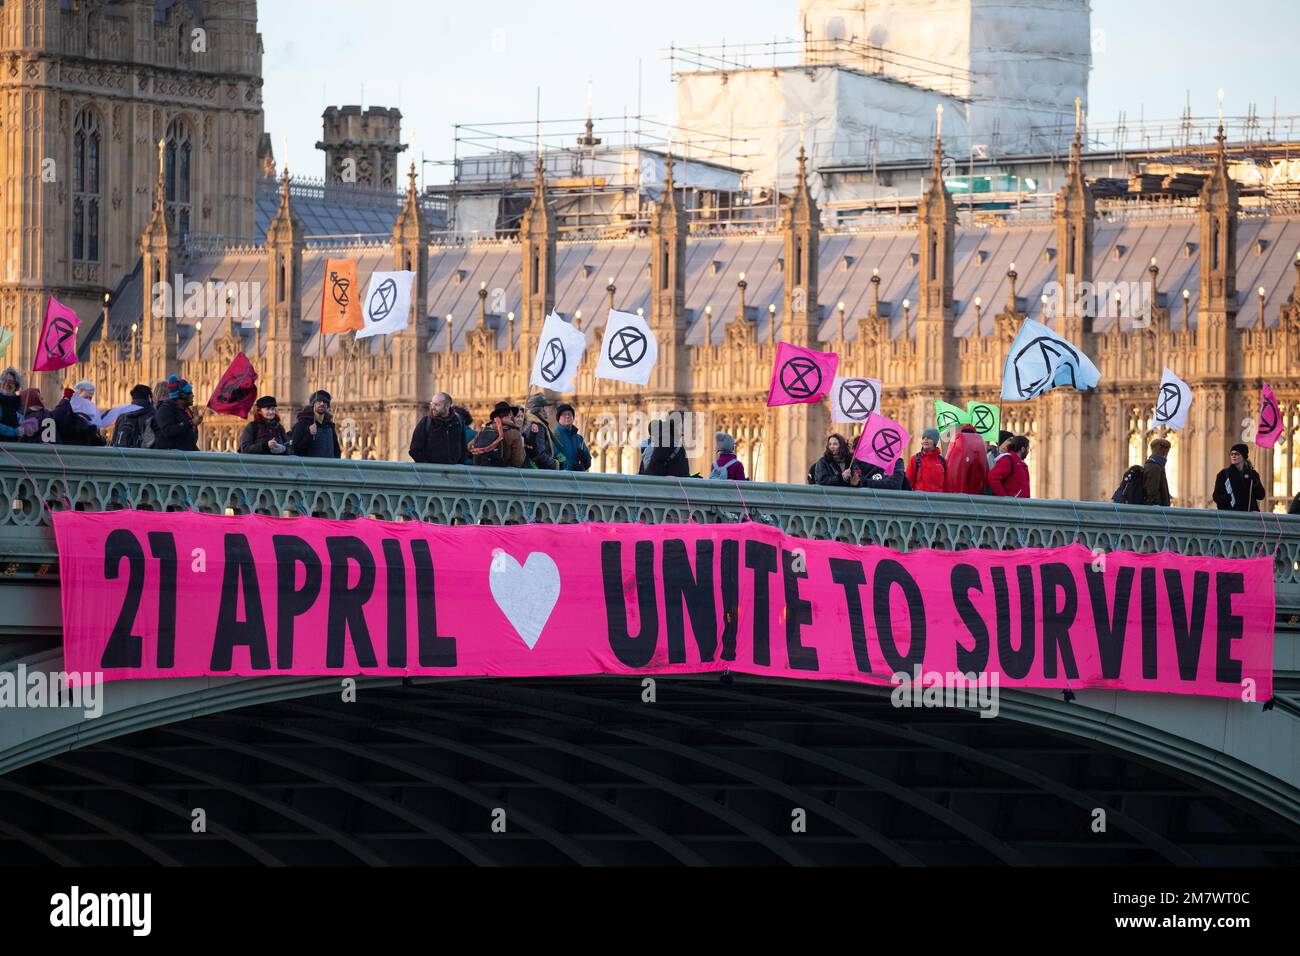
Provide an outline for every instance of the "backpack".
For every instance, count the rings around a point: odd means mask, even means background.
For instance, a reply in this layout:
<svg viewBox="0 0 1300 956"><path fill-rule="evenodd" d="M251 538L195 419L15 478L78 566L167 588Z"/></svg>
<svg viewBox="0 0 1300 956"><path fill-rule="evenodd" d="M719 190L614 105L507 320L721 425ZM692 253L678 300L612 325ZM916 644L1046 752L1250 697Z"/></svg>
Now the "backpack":
<svg viewBox="0 0 1300 956"><path fill-rule="evenodd" d="M1144 474L1142 466L1132 466L1124 473L1119 486L1112 496L1112 502L1136 505L1145 504L1144 485Z"/></svg>
<svg viewBox="0 0 1300 956"><path fill-rule="evenodd" d="M498 435L497 429L493 426L487 426L478 432L469 447L473 464L483 466L500 467L504 465L504 460L501 448L503 437Z"/></svg>
<svg viewBox="0 0 1300 956"><path fill-rule="evenodd" d="M714 465L708 477L711 480L732 480L731 465L739 463L739 459L734 459L725 465Z"/></svg>
<svg viewBox="0 0 1300 956"><path fill-rule="evenodd" d="M152 412L138 412L131 415L122 416L115 425L111 443L112 447L127 448L140 448L146 419L152 419Z"/></svg>
<svg viewBox="0 0 1300 956"><path fill-rule="evenodd" d="M153 416L147 417L141 430L139 443L137 447L143 449L151 449L155 448L158 436L155 420Z"/></svg>

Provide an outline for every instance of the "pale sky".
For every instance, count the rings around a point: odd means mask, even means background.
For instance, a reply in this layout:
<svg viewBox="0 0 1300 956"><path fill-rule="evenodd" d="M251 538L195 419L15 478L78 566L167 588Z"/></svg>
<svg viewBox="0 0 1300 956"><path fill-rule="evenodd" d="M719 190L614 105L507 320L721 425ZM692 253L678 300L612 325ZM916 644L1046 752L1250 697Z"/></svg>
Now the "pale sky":
<svg viewBox="0 0 1300 956"><path fill-rule="evenodd" d="M417 135L416 150L427 159L449 159L453 151L453 124L521 122L520 135L531 137L540 86L542 118L585 117L590 79L596 116L620 116L637 113L639 73L642 112L671 123L676 99L665 48L671 46L759 43L796 36L798 0L657 0L643 5L617 0L486 0L450 3L418 0L264 0L259 5L264 48L266 126L280 161L287 137L289 162L295 174L322 177L325 155L316 149L324 105L397 106L403 113L403 139ZM1202 0L1092 0L1093 62L1090 115L1096 123L1114 123L1122 109L1130 119L1177 119L1190 92L1194 114L1207 117L1217 110L1216 89L1225 87L1229 114L1244 115L1252 101L1267 125L1273 114L1300 115L1300 88L1291 69L1300 32L1300 0L1253 0L1249 3ZM448 180L447 169L425 168L429 183Z"/></svg>

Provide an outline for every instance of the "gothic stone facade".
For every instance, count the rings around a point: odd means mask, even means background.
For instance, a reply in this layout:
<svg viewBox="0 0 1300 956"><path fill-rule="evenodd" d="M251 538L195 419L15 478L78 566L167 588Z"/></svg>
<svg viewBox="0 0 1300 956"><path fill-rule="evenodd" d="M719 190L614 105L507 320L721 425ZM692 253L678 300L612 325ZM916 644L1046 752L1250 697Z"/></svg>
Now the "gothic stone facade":
<svg viewBox="0 0 1300 956"><path fill-rule="evenodd" d="M0 302L0 324L19 334L6 360L30 369L47 297L54 295L86 317L100 315L104 294L113 292L140 260L139 240L150 218L161 139L166 167L166 211L175 232L253 236L257 149L263 130L261 55L256 0L121 0L111 3L100 0L6 0L0 4ZM38 376L37 385L55 388L54 376ZM83 323L83 338L93 333L93 323Z"/></svg>
<svg viewBox="0 0 1300 956"><path fill-rule="evenodd" d="M349 248L308 246L285 183L267 245L184 262L185 273L217 281L255 273L263 277L263 308L252 324L218 316L202 324L169 308L116 316L92 352L91 371L110 401L124 400L131 385L177 370L206 395L238 350L248 353L261 373L263 390L296 407L318 386L333 392L351 456L403 460L411 430L434 390L446 390L479 417L500 398L523 400L542 322L553 308L584 331L591 345L573 397L600 471L635 472L644 414L690 411L694 470L706 471L715 428L733 433L750 474L761 479L800 483L831 429L825 405L765 408L776 340L839 351L843 373L878 377L884 381L883 411L917 434L933 422L933 401L996 400L1010 343L1026 315L1052 324L1096 359L1103 385L1093 394L1059 390L1032 402L1004 405L1004 426L1034 441L1030 462L1035 496L1104 500L1129 464L1144 461L1160 374L1166 365L1191 384L1195 395L1188 426L1172 434L1171 484L1180 505L1206 506L1215 475L1257 411L1261 382L1269 381L1281 400L1287 435L1275 452L1254 452L1275 501L1300 491L1300 296L1300 220L1242 215L1222 157L1194 215L1101 222L1080 172L1077 146L1053 222L961 229L936 156L934 175L916 224L847 235L822 228L803 168L777 233L739 237L695 233L669 187L644 239L559 242L542 170L518 241L432 244L417 205L413 176L390 243ZM318 323L325 259L357 257L361 286L375 269L410 269L419 275L410 326L399 335L357 343L351 336L321 336ZM650 385L641 389L592 377L604 317L610 308L645 312L660 341L660 360ZM175 272L179 248L157 215L143 238L145 276ZM1107 289L1143 283L1155 293L1116 317L1099 296L1085 309L1080 284L1104 281ZM211 415L203 430L208 449L231 450L242 423ZM1040 295L1054 282L1065 292L1047 315ZM1237 291L1239 273L1250 280L1246 296ZM1254 287L1269 283L1257 304Z"/></svg>

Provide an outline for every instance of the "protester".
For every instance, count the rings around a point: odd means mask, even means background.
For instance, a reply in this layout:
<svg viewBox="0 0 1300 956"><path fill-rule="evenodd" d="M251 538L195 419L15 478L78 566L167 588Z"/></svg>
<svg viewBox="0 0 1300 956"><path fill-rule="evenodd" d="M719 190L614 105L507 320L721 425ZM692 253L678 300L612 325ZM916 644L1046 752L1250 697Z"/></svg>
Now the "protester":
<svg viewBox="0 0 1300 956"><path fill-rule="evenodd" d="M983 495L988 487L989 463L984 440L973 426L966 425L957 433L949 447L946 462L947 472L945 489L948 493L974 495Z"/></svg>
<svg viewBox="0 0 1300 956"><path fill-rule="evenodd" d="M719 480L746 481L747 479L743 463L737 457L735 453L735 438L727 433L719 432L715 436L715 443L717 452L714 464L709 476L710 479Z"/></svg>
<svg viewBox="0 0 1300 956"><path fill-rule="evenodd" d="M663 419L651 422L649 426L649 436L642 444L642 460L638 474L650 476L686 478L690 476L688 456L681 442L678 429L679 415L673 412Z"/></svg>
<svg viewBox="0 0 1300 956"><path fill-rule="evenodd" d="M158 405L155 413L153 430L155 434L153 449L164 450L198 451L197 430L203 419L201 414L194 409L193 388L189 382L173 374L166 382L167 399Z"/></svg>
<svg viewBox="0 0 1300 956"><path fill-rule="evenodd" d="M431 400L428 413L417 424L412 435L409 452L411 458L417 463L430 464L455 465L464 463L468 456L464 425L460 416L453 412L453 402L451 396L444 392L438 392Z"/></svg>
<svg viewBox="0 0 1300 956"><path fill-rule="evenodd" d="M44 406L40 391L34 387L21 391L19 396L23 411L23 415L20 427L20 442L35 444L45 442L47 433L46 423L53 421L52 415ZM54 433L52 428L50 434Z"/></svg>
<svg viewBox="0 0 1300 956"><path fill-rule="evenodd" d="M293 454L300 457L335 459L341 458L341 447L331 412L332 398L329 392L322 389L313 393L306 407L299 414L290 438L290 446Z"/></svg>
<svg viewBox="0 0 1300 956"><path fill-rule="evenodd" d="M494 407L482 429L477 431L468 448L471 464L492 467L521 467L524 456L522 439L513 423L513 410L509 403L502 401ZM518 449L518 461L508 461L516 444ZM514 434L515 444L508 444L508 434Z"/></svg>
<svg viewBox="0 0 1300 956"><path fill-rule="evenodd" d="M1288 509L1288 515L1300 515L1300 493L1297 493L1290 505Z"/></svg>
<svg viewBox="0 0 1300 956"><path fill-rule="evenodd" d="M148 385L138 384L131 390L131 401L139 410L121 415L115 423L111 445L118 448L141 448L148 427L154 420L156 412L153 400L154 392Z"/></svg>
<svg viewBox="0 0 1300 956"><path fill-rule="evenodd" d="M946 490L947 463L938 446L940 438L938 430L934 428L926 428L923 433L920 452L909 461L905 474L908 482L914 491L931 493L942 493Z"/></svg>
<svg viewBox="0 0 1300 956"><path fill-rule="evenodd" d="M279 419L277 401L274 396L262 396L256 401L252 420L247 424L240 437L238 448L240 454L253 455L283 455L289 451L285 428Z"/></svg>
<svg viewBox="0 0 1300 956"><path fill-rule="evenodd" d="M21 437L21 429L23 413L22 402L19 394L23 386L22 374L11 366L0 373L0 441L19 441Z"/></svg>
<svg viewBox="0 0 1300 956"><path fill-rule="evenodd" d="M988 443L987 448L987 459L989 472L991 471L998 457L1006 452L1006 444L1014 437L1013 433L1004 430L1000 430L998 439L996 443Z"/></svg>
<svg viewBox="0 0 1300 956"><path fill-rule="evenodd" d="M1142 470L1143 490L1143 505L1169 507L1171 503L1171 498L1166 471L1168 456L1172 446L1168 439L1158 438L1152 441L1150 445L1151 454Z"/></svg>
<svg viewBox="0 0 1300 956"><path fill-rule="evenodd" d="M96 388L92 382L81 381L71 389L72 394L63 398L52 412L56 425L57 444L76 446L102 447L107 444L99 430L97 421L93 422L74 408L73 401L79 398L93 404Z"/></svg>
<svg viewBox="0 0 1300 956"><path fill-rule="evenodd" d="M1005 452L999 456L988 476L988 483L993 495L1002 497L1031 498L1029 471L1025 461L1029 453L1030 442L1025 436L1016 436L1007 442Z"/></svg>
<svg viewBox="0 0 1300 956"><path fill-rule="evenodd" d="M511 404L508 416L502 418L503 429L503 464L507 467L524 468L529 467L523 432L525 417L524 408Z"/></svg>
<svg viewBox="0 0 1300 956"><path fill-rule="evenodd" d="M572 405L563 404L557 407L557 425L554 433L557 444L565 459L563 470L578 472L589 472L592 462L591 455L585 439L577 429L575 422L576 414Z"/></svg>
<svg viewBox="0 0 1300 956"><path fill-rule="evenodd" d="M1249 447L1244 444L1236 444L1230 450L1230 464L1217 475L1212 498L1219 510L1250 512L1260 512L1259 501L1264 499L1266 492L1259 475L1249 463Z"/></svg>
<svg viewBox="0 0 1300 956"><path fill-rule="evenodd" d="M911 491L912 487L906 474L906 469L902 458L898 458L888 473L878 465L855 460L850 471L849 485L853 487L864 487L877 490Z"/></svg>
<svg viewBox="0 0 1300 956"><path fill-rule="evenodd" d="M523 436L529 466L541 470L558 470L564 467L567 460L559 449L557 440L546 416L546 409L554 404L542 393L536 393L528 399L523 427Z"/></svg>
<svg viewBox="0 0 1300 956"><path fill-rule="evenodd" d="M827 438L824 455L810 467L807 479L808 484L835 487L848 486L850 482L852 459L848 443L842 435L834 434Z"/></svg>

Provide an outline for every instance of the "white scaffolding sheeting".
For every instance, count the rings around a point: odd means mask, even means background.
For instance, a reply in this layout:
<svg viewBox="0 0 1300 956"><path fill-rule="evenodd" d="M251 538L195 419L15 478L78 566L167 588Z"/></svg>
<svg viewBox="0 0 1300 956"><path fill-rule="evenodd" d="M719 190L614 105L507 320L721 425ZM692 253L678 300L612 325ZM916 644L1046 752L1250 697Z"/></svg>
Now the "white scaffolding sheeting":
<svg viewBox="0 0 1300 956"><path fill-rule="evenodd" d="M748 173L747 184L752 189L773 188L787 192L793 187L802 128L806 152L813 157L817 144L877 137L889 141L892 150L920 158L931 154L936 122L936 106L944 106L943 135L969 139L964 103L950 96L832 65L719 73L678 74L678 124L684 130L706 130L731 136L745 143L745 154L735 156L730 163ZM689 132L683 132L684 147L689 153L696 150ZM814 196L821 197L821 183L812 176Z"/></svg>

